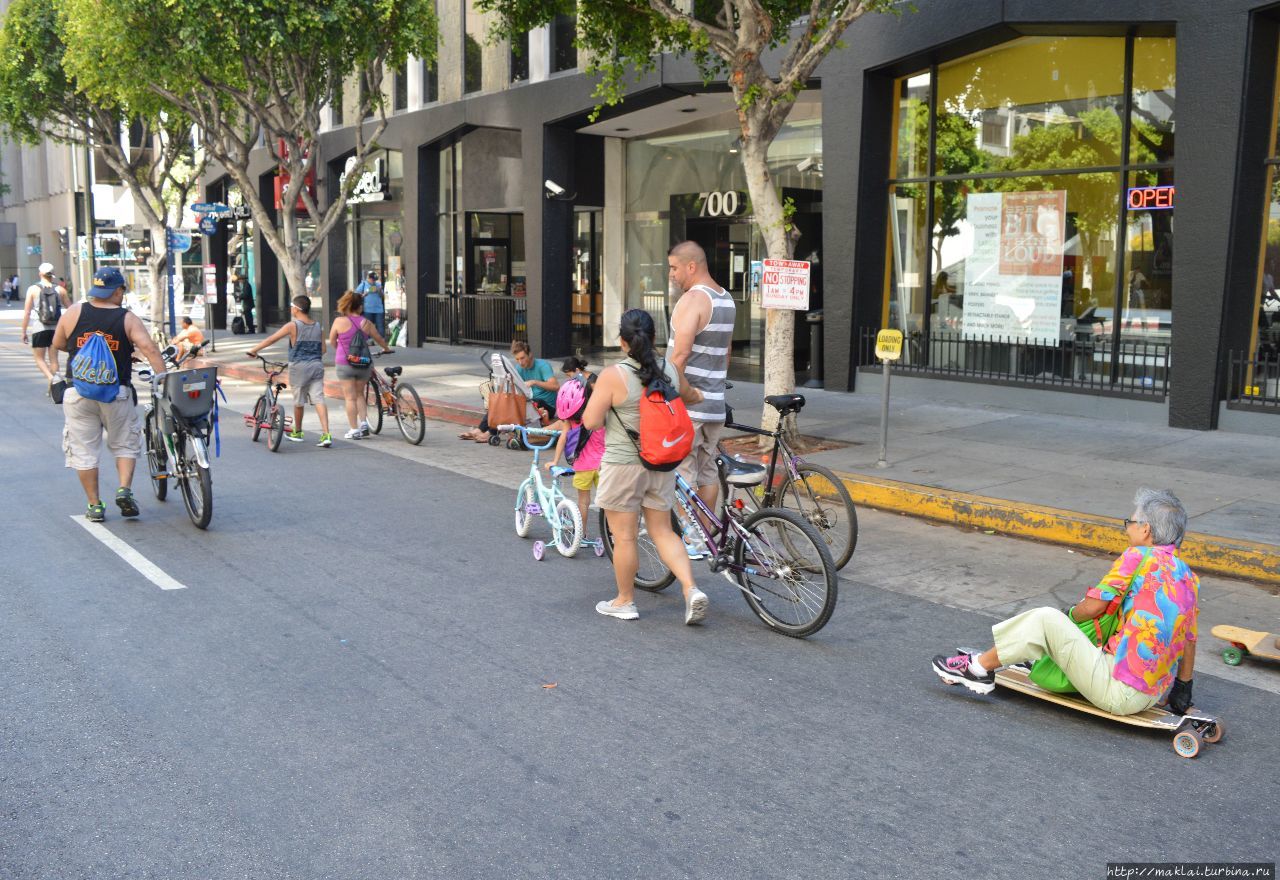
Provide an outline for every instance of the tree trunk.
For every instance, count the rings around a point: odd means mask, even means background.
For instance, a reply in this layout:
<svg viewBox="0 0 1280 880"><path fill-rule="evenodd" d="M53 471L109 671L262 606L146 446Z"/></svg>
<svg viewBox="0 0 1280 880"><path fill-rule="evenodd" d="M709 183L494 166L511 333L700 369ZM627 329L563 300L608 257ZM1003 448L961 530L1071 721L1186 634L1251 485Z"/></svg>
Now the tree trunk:
<svg viewBox="0 0 1280 880"><path fill-rule="evenodd" d="M791 259L793 244L788 232L782 199L769 174L767 157L771 139L744 136L743 163L754 216L765 242L767 255L772 259ZM764 348L764 395L792 393L795 387L794 354L794 311L789 309L767 309L766 313ZM765 404L762 413L762 427L771 431L777 424L777 411ZM794 435L793 419L787 432Z"/></svg>
<svg viewBox="0 0 1280 880"><path fill-rule="evenodd" d="M151 299L150 316L152 323L151 331L164 326L167 306L166 271L168 254L165 246L165 227L153 225L150 229L152 244L152 252L147 260L152 294Z"/></svg>

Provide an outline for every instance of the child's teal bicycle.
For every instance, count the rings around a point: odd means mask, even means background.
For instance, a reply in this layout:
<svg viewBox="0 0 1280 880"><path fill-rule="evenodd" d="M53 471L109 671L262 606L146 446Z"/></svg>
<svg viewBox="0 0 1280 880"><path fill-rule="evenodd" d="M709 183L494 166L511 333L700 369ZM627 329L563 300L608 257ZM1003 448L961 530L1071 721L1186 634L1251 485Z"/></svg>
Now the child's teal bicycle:
<svg viewBox="0 0 1280 880"><path fill-rule="evenodd" d="M553 448L560 432L556 430L505 424L496 427L499 432L514 432L533 453L530 474L517 490L515 505L515 529L518 536L527 537L531 530L534 517L542 515L552 527L552 542L561 555L567 558L575 556L584 543L594 546L597 557L603 554L603 546L601 542L583 542L584 526L578 506L566 497L559 484L560 477L574 474L571 467L553 467L551 483L544 483L539 465L540 452ZM546 543L537 539L532 547L535 560L542 560L546 552ZM532 442L532 437L547 438L541 445Z"/></svg>

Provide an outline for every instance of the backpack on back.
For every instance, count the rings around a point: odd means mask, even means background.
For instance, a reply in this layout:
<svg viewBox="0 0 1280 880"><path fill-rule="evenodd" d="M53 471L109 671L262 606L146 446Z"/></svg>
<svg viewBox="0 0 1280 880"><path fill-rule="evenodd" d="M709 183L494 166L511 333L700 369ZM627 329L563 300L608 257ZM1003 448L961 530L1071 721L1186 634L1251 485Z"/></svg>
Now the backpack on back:
<svg viewBox="0 0 1280 880"><path fill-rule="evenodd" d="M694 431L692 421L678 392L661 372L643 390L637 405L639 414L639 432L626 429L636 448L643 466L650 471L666 472L676 469L692 450Z"/></svg>
<svg viewBox="0 0 1280 880"><path fill-rule="evenodd" d="M593 431L587 429L580 422L578 425L569 429L567 433L564 452L566 463L572 465L585 450Z"/></svg>
<svg viewBox="0 0 1280 880"><path fill-rule="evenodd" d="M47 326L55 325L60 317L61 305L56 286L41 285L37 311L37 316L41 323Z"/></svg>
<svg viewBox="0 0 1280 880"><path fill-rule="evenodd" d="M74 387L81 397L101 402L112 402L118 397L120 385L116 361L103 333L96 330L79 349L70 364L71 375Z"/></svg>
<svg viewBox="0 0 1280 880"><path fill-rule="evenodd" d="M372 357L367 337L362 328L363 319L348 317L356 329L347 346L347 363L354 367L369 367L372 363ZM361 322L356 324L357 319Z"/></svg>

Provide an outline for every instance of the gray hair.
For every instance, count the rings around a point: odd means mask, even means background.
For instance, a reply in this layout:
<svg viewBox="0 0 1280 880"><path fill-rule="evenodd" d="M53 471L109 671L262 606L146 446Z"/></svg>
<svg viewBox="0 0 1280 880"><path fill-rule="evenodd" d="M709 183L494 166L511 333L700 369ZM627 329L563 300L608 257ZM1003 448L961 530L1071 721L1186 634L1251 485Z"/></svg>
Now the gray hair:
<svg viewBox="0 0 1280 880"><path fill-rule="evenodd" d="M1134 503L1139 517L1150 526L1152 544L1157 545L1169 545L1180 546L1183 542L1188 518L1185 509L1179 499L1170 490L1159 490L1143 487L1136 492Z"/></svg>

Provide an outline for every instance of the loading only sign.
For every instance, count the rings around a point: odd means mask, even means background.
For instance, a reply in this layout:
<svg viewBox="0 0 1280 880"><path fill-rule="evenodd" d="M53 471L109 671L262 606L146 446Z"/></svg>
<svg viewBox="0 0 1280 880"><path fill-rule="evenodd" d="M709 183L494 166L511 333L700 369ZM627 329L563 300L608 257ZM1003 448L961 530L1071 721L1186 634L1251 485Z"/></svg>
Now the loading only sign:
<svg viewBox="0 0 1280 880"><path fill-rule="evenodd" d="M810 262L804 261L764 259L761 279L762 307L767 308L789 309L807 311L809 307L810 279Z"/></svg>

